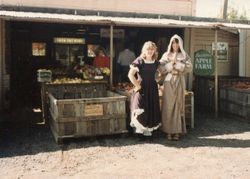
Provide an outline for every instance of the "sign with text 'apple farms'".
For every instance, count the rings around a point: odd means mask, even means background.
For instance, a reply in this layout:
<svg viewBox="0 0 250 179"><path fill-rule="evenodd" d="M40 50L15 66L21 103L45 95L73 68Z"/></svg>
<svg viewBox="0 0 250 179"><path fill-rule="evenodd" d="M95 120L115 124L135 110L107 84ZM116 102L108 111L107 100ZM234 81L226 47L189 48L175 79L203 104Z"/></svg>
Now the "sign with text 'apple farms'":
<svg viewBox="0 0 250 179"><path fill-rule="evenodd" d="M214 61L213 57L208 51L204 50L199 50L195 52L194 57L194 73L197 75L210 75L214 73Z"/></svg>

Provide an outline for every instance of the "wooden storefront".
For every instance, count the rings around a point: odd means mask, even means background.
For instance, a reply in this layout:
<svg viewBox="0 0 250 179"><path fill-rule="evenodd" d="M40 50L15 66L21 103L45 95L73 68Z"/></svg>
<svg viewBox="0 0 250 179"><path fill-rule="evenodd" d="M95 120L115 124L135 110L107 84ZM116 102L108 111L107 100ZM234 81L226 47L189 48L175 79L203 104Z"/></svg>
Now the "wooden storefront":
<svg viewBox="0 0 250 179"><path fill-rule="evenodd" d="M150 38L143 38L136 44L138 53L143 40L152 40L156 42L163 43L167 45L169 37L174 33L181 33L184 40L185 48L193 58L194 52L199 49L205 49L211 52L211 43L215 41L215 30L218 31L218 41L227 42L229 46L228 62L218 62L218 74L215 74L216 79L218 75L237 75L239 72L238 56L239 50L239 37L237 29L241 28L244 29L248 29L250 25L240 24L235 24L200 21L193 21L189 19L184 20L176 19L161 18L161 17L149 19L149 18L138 17L132 18L97 16L96 15L90 16L86 16L74 14L39 14L35 12L20 13L14 11L2 12L2 16L5 18L11 18L3 22L6 22L16 24L20 21L27 23L51 26L52 24L65 26L74 26L80 25L105 27L110 29L110 37L105 40L107 45L108 44L112 47L116 46L116 39L113 38L113 30L117 28L132 29L138 30L143 29L149 29L144 31L144 35L149 35ZM192 89L193 76L191 74L188 79L189 83L188 88ZM6 59L6 56L11 56L8 52L4 55L8 65L10 58ZM51 31L46 28L44 30L48 35ZM47 38L38 33L35 37L40 37ZM9 28L9 32L4 33L9 34L13 29ZM163 45L160 49L162 50L167 47ZM26 45L19 44L22 48ZM158 39L154 38L156 33ZM111 50L109 54L114 54ZM164 33L167 31L172 33ZM6 43L8 48L9 43ZM9 80L12 81L12 76ZM2 91L2 98L4 95ZM6 38L10 40L8 36ZM2 80L3 82L3 75Z"/></svg>
<svg viewBox="0 0 250 179"><path fill-rule="evenodd" d="M94 57L88 56L88 46L90 45L101 46L108 50L109 46L109 37L102 37L100 33L102 29L109 29L108 26L81 24L59 24L32 22L6 21L6 25L8 26L8 45L12 48L5 51L9 58L5 60L7 69L10 76L9 84L10 88L9 106L13 109L25 106L36 108L40 106L40 85L37 81L37 69L55 69L60 76L64 75L66 76L68 69L64 68L58 69L57 51L57 46L61 48L63 47L65 53L72 48L76 48L82 52L79 55L77 51L73 51L78 56L83 56L84 58L85 64L92 65ZM145 28L137 27L128 27L118 26L114 29L123 30L126 35L120 38L114 37L113 53L113 72L116 72L116 60L118 57L119 51L121 51L125 42L129 41L134 47L133 51L138 55L144 42L148 40L156 41L159 51L159 56L164 53L170 38L175 32L183 36L183 28L157 28L149 27ZM57 45L54 41L58 37L70 40L73 38L83 39L84 43L78 45L62 44ZM32 51L32 44L44 44L44 54L34 55ZM113 83L117 82L116 77L116 73L113 74ZM74 62L79 59L72 56L74 58ZM52 77L56 78L55 73Z"/></svg>

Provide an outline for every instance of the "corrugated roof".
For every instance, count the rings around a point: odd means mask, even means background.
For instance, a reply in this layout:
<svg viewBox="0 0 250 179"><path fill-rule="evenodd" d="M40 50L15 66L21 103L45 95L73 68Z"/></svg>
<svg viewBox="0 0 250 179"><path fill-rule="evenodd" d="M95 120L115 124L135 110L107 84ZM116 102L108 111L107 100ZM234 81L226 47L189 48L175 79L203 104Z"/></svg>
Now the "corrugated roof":
<svg viewBox="0 0 250 179"><path fill-rule="evenodd" d="M11 20L16 20L37 21L52 22L71 23L75 23L98 24L111 24L123 26L137 26L144 27L142 26L157 27L182 27L205 28L211 28L230 29L234 30L241 29L250 29L250 24L231 23L217 22L195 21L180 20L168 19L144 18L122 17L101 16L93 15L78 15L64 14L50 13L32 12L12 11L0 10L0 18Z"/></svg>

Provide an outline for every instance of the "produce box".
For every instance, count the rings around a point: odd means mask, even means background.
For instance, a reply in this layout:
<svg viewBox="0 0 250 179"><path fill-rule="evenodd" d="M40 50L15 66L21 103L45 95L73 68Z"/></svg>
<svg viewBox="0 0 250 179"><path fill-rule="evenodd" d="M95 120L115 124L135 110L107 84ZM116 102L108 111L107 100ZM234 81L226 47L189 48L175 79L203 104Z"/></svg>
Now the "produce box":
<svg viewBox="0 0 250 179"><path fill-rule="evenodd" d="M215 81L214 76L196 76L195 78L194 85L194 89L195 93L194 97L196 105L210 111L214 111L215 103L215 95L214 97L215 89ZM250 77L229 76L228 76L218 76L218 90L225 87L233 87L246 89L249 88L250 90ZM219 95L218 98L220 98Z"/></svg>
<svg viewBox="0 0 250 179"><path fill-rule="evenodd" d="M56 98L72 99L76 99L84 97L87 97L92 98L98 96L103 95L104 91L106 91L107 87L107 82L105 81L93 81L78 79L71 79L66 78L62 79L57 79L50 83L45 83L42 87L42 104L43 116L46 122L48 120L49 114L49 102L48 95L49 93L54 94Z"/></svg>
<svg viewBox="0 0 250 179"><path fill-rule="evenodd" d="M38 69L40 70L37 70L37 81L40 82L50 82L52 78L52 74L51 70L42 69Z"/></svg>
<svg viewBox="0 0 250 179"><path fill-rule="evenodd" d="M54 92L48 94L49 98L50 124L51 129L57 143L61 143L64 138L74 138L88 136L108 135L112 134L123 133L127 132L126 125L126 108L125 104L126 100L126 96L122 96L116 93L104 90L100 93L92 94L88 95L93 97L87 97L84 93L78 98L66 98L62 95L54 91ZM88 93L95 93L93 90Z"/></svg>
<svg viewBox="0 0 250 179"><path fill-rule="evenodd" d="M245 120L250 121L250 89L242 89L230 87L224 87L220 89L220 98L219 103L220 111L225 112L225 113L237 116Z"/></svg>

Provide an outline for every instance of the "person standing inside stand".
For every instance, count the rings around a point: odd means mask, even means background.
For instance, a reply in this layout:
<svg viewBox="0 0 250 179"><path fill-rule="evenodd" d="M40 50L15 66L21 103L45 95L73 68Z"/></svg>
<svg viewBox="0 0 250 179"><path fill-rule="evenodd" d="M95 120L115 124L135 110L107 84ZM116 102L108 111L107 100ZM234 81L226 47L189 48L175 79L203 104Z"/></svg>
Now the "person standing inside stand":
<svg viewBox="0 0 250 179"><path fill-rule="evenodd" d="M119 53L118 59L117 62L121 71L120 74L121 78L121 82L128 82L129 80L127 76L129 70L129 66L133 61L136 57L135 58L135 53L130 49L128 44L126 42L125 47L125 49Z"/></svg>
<svg viewBox="0 0 250 179"><path fill-rule="evenodd" d="M131 104L130 108L131 114L131 120L130 125L135 129L135 133L143 134L145 136L151 136L153 131L154 130L158 129L161 124L160 121L160 107L159 102L158 87L157 83L155 79L155 75L160 63L157 59L157 48L154 42L149 41L144 43L140 56L134 60L130 66L130 71L129 69L128 77L133 85L135 87L131 96L131 101L130 99Z"/></svg>
<svg viewBox="0 0 250 179"><path fill-rule="evenodd" d="M165 69L166 75L165 79L163 83L164 87L163 95L162 114L162 131L166 133L169 140L179 140L180 135L186 133L185 112L185 92L186 88L185 83L185 74L192 71L192 66L190 58L183 48L183 42L180 36L174 35L170 40L167 51L163 55L160 61L162 65L163 65Z"/></svg>
<svg viewBox="0 0 250 179"><path fill-rule="evenodd" d="M100 68L104 68L105 67L110 68L110 62L109 57L107 57L104 51L104 49L100 48L97 55L94 59L93 64L93 66Z"/></svg>

